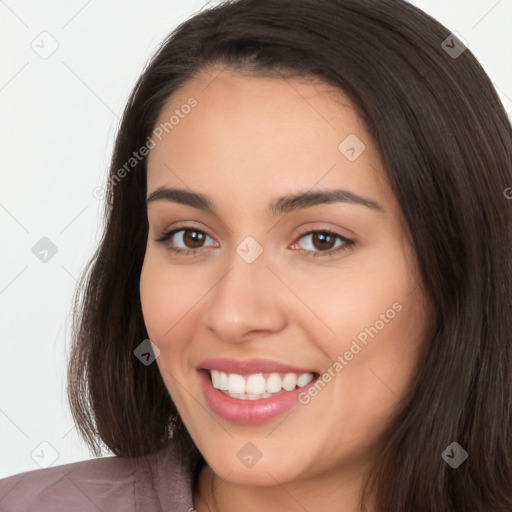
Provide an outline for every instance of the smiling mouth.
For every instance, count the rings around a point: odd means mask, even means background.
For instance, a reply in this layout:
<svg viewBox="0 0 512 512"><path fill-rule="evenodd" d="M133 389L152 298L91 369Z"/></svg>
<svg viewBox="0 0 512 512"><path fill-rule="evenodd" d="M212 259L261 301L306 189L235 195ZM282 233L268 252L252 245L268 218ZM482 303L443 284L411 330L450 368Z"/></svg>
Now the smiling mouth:
<svg viewBox="0 0 512 512"><path fill-rule="evenodd" d="M208 376L213 387L229 397L242 400L257 400L270 398L277 395L287 393L306 386L320 376L315 372L297 373L291 372L281 373L277 372L265 373L256 373L245 375L224 372L214 369L204 369Z"/></svg>

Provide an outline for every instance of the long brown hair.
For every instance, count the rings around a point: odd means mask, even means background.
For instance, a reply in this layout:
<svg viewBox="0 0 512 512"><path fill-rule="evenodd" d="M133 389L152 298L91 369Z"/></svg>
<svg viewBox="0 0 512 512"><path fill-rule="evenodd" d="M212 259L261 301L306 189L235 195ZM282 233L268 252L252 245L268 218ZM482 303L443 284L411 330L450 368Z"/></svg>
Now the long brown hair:
<svg viewBox="0 0 512 512"><path fill-rule="evenodd" d="M428 343L416 380L400 414L386 432L384 447L366 488L376 492L376 510L384 512L512 511L511 423L512 385L511 373L512 207L504 191L512 185L512 132L510 122L489 78L468 48L456 56L445 46L451 32L424 12L400 0L234 0L200 12L182 24L166 39L135 85L124 112L113 155L105 205L106 225L101 243L83 275L75 300L72 349L68 371L70 404L77 427L95 455L101 455L102 444L117 456L131 458L155 452L174 442L196 469L203 461L183 425L155 364L144 366L134 355L134 349L147 337L140 303L139 282L148 231L146 204L146 158L141 159L120 181L118 172L151 135L166 99L188 80L213 63L262 76L317 77L343 91L353 103L380 154L390 184L401 207L424 284L435 311L435 329ZM454 470L440 455L454 441L466 450L470 458Z"/></svg>

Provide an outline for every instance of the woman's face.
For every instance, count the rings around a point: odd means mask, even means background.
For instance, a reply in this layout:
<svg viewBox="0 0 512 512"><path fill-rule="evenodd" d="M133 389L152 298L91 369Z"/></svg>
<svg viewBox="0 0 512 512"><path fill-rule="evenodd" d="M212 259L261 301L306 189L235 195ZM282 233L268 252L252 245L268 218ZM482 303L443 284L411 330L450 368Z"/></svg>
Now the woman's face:
<svg viewBox="0 0 512 512"><path fill-rule="evenodd" d="M407 244L401 225L399 207L386 181L380 158L360 120L340 91L306 81L248 77L224 70L190 81L170 98L161 114L148 159L147 188L149 232L140 285L142 308L149 337L161 352L156 361L167 388L193 440L215 473L230 481L247 485L272 485L326 475L354 475L375 456L379 436L401 406L416 374L416 366L428 332L427 306L418 277L415 256ZM158 189L178 189L182 194L167 192L153 193ZM209 205L194 198L193 193L206 197ZM165 241L156 241L171 231L176 232Z"/></svg>

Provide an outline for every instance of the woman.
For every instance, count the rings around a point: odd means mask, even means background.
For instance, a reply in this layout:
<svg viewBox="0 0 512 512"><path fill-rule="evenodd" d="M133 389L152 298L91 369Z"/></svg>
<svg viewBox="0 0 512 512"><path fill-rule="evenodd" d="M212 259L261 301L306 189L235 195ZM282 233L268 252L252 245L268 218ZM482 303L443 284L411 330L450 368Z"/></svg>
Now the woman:
<svg viewBox="0 0 512 512"><path fill-rule="evenodd" d="M232 510L415 511L504 511L512 509L510 415L511 212L505 189L511 186L512 128L492 84L470 51L443 26L411 5L399 1L237 0L203 11L184 23L166 40L135 86L123 116L110 172L105 234L84 280L76 311L75 337L69 368L69 397L77 427L97 456L104 444L115 456L14 475L0 482L4 510Z"/></svg>

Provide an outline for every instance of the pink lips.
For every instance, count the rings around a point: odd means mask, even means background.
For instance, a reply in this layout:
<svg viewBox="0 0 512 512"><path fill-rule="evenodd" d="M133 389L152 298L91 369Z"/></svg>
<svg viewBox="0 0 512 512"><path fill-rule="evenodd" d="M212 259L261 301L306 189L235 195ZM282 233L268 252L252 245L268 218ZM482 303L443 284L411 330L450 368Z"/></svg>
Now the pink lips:
<svg viewBox="0 0 512 512"><path fill-rule="evenodd" d="M235 373L241 375L246 375L258 373L284 373L288 372L300 374L303 373L315 373L313 370L300 368L262 358L256 358L248 360L239 360L223 358L211 358L203 361L198 365L198 369L215 369L227 373Z"/></svg>
<svg viewBox="0 0 512 512"><path fill-rule="evenodd" d="M269 421L285 413L298 403L298 396L316 382L317 378L304 387L288 392L277 394L271 397L257 400L244 400L232 398L213 387L207 370L215 369L228 373L236 373L240 375L245 375L257 373L269 373L273 372L282 373L291 372L299 374L304 373L317 373L307 369L303 369L264 359L239 360L220 358L203 360L198 367L198 372L202 388L207 402L212 411L225 420L244 425L258 425Z"/></svg>

